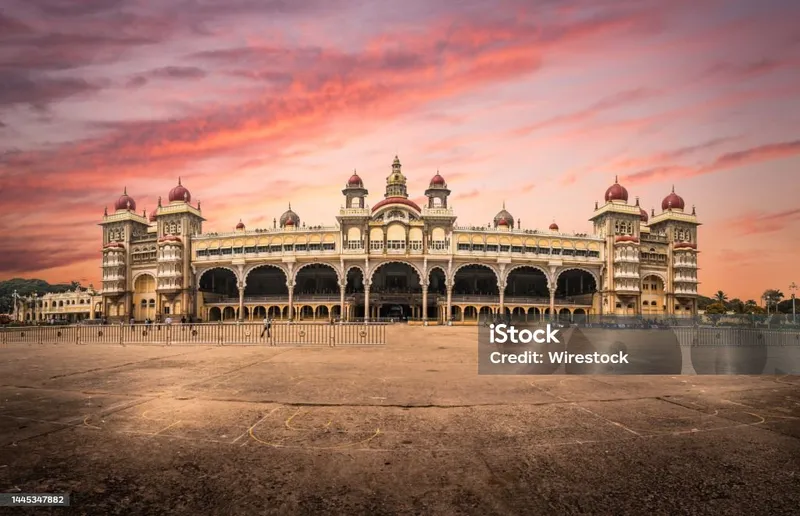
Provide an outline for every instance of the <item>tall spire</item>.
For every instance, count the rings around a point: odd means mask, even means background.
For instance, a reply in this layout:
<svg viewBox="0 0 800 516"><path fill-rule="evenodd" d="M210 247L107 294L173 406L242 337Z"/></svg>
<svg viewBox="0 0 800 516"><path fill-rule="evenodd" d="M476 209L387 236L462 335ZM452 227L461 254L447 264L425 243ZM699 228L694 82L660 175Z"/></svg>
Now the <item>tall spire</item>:
<svg viewBox="0 0 800 516"><path fill-rule="evenodd" d="M127 195L127 188L128 187L124 186L123 195Z"/></svg>
<svg viewBox="0 0 800 516"><path fill-rule="evenodd" d="M179 175L178 180L178 186L182 186L181 183L181 178Z"/></svg>

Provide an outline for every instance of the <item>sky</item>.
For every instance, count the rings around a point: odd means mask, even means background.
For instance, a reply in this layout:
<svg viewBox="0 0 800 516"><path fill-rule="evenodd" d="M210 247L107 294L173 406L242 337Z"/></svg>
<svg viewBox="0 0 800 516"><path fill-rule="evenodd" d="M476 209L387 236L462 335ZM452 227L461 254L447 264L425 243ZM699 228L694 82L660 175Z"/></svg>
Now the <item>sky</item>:
<svg viewBox="0 0 800 516"><path fill-rule="evenodd" d="M418 201L437 169L447 180L458 224L487 224L504 204L525 229L545 228L555 220L564 232L591 232L591 212L616 177L649 213L674 187L703 222L699 235L700 292L708 296L721 289L731 297L758 299L764 290L800 282L797 262L800 240L800 2L793 0L402 0L4 0L0 20L0 280L19 276L100 285L101 217L127 187L139 210L151 211L179 179L202 204L206 231L230 231L240 219L249 227L270 227L290 203L305 223L332 225L343 200L340 190L355 169L364 180L370 205L381 200L394 155L401 159L411 198Z"/></svg>

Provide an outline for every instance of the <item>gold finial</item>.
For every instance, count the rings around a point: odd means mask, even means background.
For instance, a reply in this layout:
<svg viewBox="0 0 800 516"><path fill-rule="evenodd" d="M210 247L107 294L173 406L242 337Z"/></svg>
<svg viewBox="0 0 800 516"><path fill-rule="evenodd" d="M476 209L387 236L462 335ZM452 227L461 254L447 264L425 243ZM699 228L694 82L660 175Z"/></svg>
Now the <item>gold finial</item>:
<svg viewBox="0 0 800 516"><path fill-rule="evenodd" d="M123 195L127 195L127 188L128 187L124 186Z"/></svg>
<svg viewBox="0 0 800 516"><path fill-rule="evenodd" d="M178 180L178 186L182 186L181 183L181 178L179 175Z"/></svg>
<svg viewBox="0 0 800 516"><path fill-rule="evenodd" d="M615 184L618 184L618 175L615 175Z"/></svg>
<svg viewBox="0 0 800 516"><path fill-rule="evenodd" d="M672 193L675 193L675 188L673 183L672 188Z"/></svg>
<svg viewBox="0 0 800 516"><path fill-rule="evenodd" d="M506 208L505 204L505 200L503 200L502 205L502 209L505 209Z"/></svg>

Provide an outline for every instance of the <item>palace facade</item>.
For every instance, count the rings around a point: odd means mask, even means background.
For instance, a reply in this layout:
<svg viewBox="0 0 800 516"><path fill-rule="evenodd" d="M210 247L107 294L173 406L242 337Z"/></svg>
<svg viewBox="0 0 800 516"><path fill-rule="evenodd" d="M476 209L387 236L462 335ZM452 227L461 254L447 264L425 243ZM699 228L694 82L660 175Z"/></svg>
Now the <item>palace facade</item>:
<svg viewBox="0 0 800 516"><path fill-rule="evenodd" d="M60 293L46 293L40 296L36 294L29 296L14 296L14 319L25 322L51 322L75 323L85 320L102 318L103 302L103 295L91 286L85 289L79 286L72 290Z"/></svg>
<svg viewBox="0 0 800 516"><path fill-rule="evenodd" d="M226 233L205 233L200 203L193 204L191 194L180 181L151 214L137 212L134 198L126 190L102 219L102 314L110 319L155 319L189 317L206 321L247 321L265 318L300 320L374 320L378 318L406 318L437 322L469 322L499 313L534 319L555 315L566 318L592 314L696 315L698 222L694 209L686 212L684 200L672 190L661 203L662 212L647 214L618 181L610 186L590 217L592 234L566 234L554 223L544 230L524 229L504 206L487 226L461 226L448 202L451 191L438 171L430 181L423 207L410 200L400 162L396 157L386 181L384 198L370 207L367 203L368 191L359 174L353 173L342 191L343 203L334 226L307 226L290 207L267 228L247 228L242 221Z"/></svg>

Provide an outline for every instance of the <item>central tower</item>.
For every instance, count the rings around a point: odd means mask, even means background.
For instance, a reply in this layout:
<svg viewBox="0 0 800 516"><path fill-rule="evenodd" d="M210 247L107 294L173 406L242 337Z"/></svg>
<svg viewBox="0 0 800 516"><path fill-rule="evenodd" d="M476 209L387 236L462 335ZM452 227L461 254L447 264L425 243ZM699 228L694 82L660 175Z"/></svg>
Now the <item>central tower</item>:
<svg viewBox="0 0 800 516"><path fill-rule="evenodd" d="M396 197L408 198L406 182L407 182L406 177L402 174L400 162L398 156L395 156L392 166L392 171L387 178L387 184L385 198Z"/></svg>

